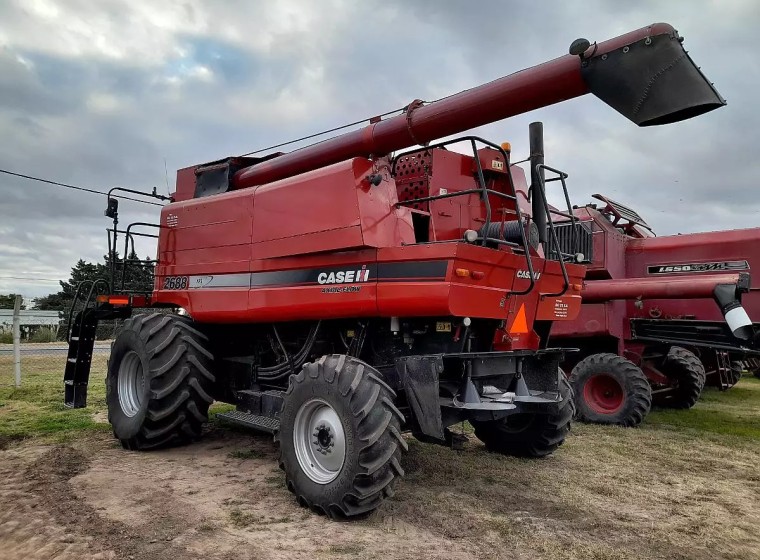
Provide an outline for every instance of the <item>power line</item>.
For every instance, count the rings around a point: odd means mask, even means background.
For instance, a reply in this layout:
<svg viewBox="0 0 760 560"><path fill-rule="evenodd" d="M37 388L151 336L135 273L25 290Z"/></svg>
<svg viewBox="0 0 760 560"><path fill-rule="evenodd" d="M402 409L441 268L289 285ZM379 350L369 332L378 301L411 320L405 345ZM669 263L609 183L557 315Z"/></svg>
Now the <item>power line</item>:
<svg viewBox="0 0 760 560"><path fill-rule="evenodd" d="M327 130L305 136L300 138L253 151L241 155L240 157L243 157L285 146L300 142L338 131L364 123L378 117L383 117L391 115L395 113L403 111L403 109L397 109L375 116L366 118Z"/></svg>
<svg viewBox="0 0 760 560"><path fill-rule="evenodd" d="M2 169L0 169L0 173L27 179L53 185L85 192L107 196L107 192L100 191L83 187L73 185L45 179L28 175L17 173ZM162 204L158 203L134 198L122 195L111 195L112 197L158 206L163 206Z"/></svg>
<svg viewBox="0 0 760 560"><path fill-rule="evenodd" d="M28 277L10 276L0 275L0 279L12 279L21 280L42 281L46 281L57 282L61 279L42 278L38 277Z"/></svg>

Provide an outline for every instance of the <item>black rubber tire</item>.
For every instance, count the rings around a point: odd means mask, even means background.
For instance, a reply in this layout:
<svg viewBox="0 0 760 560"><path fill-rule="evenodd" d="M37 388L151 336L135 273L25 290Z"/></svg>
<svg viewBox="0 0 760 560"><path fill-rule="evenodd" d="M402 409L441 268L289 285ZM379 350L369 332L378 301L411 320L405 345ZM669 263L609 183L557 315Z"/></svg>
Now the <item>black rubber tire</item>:
<svg viewBox="0 0 760 560"><path fill-rule="evenodd" d="M106 400L109 420L115 437L119 439L125 449L144 450L186 443L200 437L202 425L208 420L208 409L213 400L211 396L215 379L212 373L213 356L207 348L208 338L195 328L188 317L155 313L148 315L139 315L126 320L111 349L106 380ZM133 417L126 415L119 401L118 375L121 361L129 351L134 351L139 357L145 381L140 407Z"/></svg>
<svg viewBox="0 0 760 560"><path fill-rule="evenodd" d="M675 409L688 409L694 406L700 397L705 384L706 376L705 369L698 356L690 351L680 347L672 346L660 367L661 372L672 380L674 385L673 389L665 394L664 405Z"/></svg>
<svg viewBox="0 0 760 560"><path fill-rule="evenodd" d="M305 364L300 373L291 376L281 412L280 427L277 437L280 447L280 466L285 471L287 488L295 494L299 504L335 520L367 514L377 508L385 498L393 496L396 482L405 475L401 463L402 453L408 450L408 445L400 433L404 417L394 404L395 392L383 381L379 372L359 359L343 355L327 355L314 362ZM311 480L300 467L296 454L293 434L296 415L301 405L316 397L322 399L334 409L343 425L346 443L346 456L341 470L336 479L326 484L319 484Z"/></svg>
<svg viewBox="0 0 760 560"><path fill-rule="evenodd" d="M640 368L625 358L612 353L600 353L587 356L574 367L570 376L570 382L573 388L577 410L577 418L582 421L604 424L611 424L632 427L639 425L650 411L652 403L652 395L650 383ZM616 410L604 411L597 409L587 399L586 385L591 378L601 375L609 377L615 380L623 394L622 404Z"/></svg>
<svg viewBox="0 0 760 560"><path fill-rule="evenodd" d="M489 451L510 456L539 458L552 454L564 441L570 429L570 424L575 412L572 389L564 374L560 371L558 384L562 400L557 411L551 414L525 413L517 413L495 421L483 421L471 420L477 438L481 440Z"/></svg>
<svg viewBox="0 0 760 560"><path fill-rule="evenodd" d="M730 371L729 388L734 386L741 380L743 373L744 369L744 365L742 361L730 361ZM755 375L757 376L757 372Z"/></svg>

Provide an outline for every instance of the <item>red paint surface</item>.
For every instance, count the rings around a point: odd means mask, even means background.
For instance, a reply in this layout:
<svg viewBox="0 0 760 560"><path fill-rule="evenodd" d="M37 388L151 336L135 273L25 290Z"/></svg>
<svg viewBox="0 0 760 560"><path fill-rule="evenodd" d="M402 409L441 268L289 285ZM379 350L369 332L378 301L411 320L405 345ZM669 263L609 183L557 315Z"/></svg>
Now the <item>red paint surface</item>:
<svg viewBox="0 0 760 560"><path fill-rule="evenodd" d="M159 235L159 263L153 301L183 306L198 322L240 323L366 317L450 316L498 319L510 325L520 305L524 305L529 331L502 342L510 348L537 348L539 339L532 331L533 320L571 319L580 309L580 295L573 288L561 297L547 296L565 287L560 264L532 255L533 270L541 275L530 295L516 296L511 292L528 288L530 280L517 278L518 270L527 273L526 257L505 246L495 249L460 242L465 229L479 229L485 221L485 210L478 195L467 195L429 203L430 222L428 236L436 243L416 243L410 208L397 207L399 192L408 197L408 177L397 186L384 162L357 158L262 186L168 204L162 211L162 228ZM377 280L356 284L358 291L326 294L324 285L301 285L163 290L165 276L220 275L344 267L349 270L387 263L420 263L445 262L445 276L435 281L414 278ZM452 152L433 150L420 196L436 195L442 187L454 192L476 187L472 172L473 158ZM514 202L492 196L492 219L514 219ZM506 174L486 171L489 188L507 193ZM567 265L571 284L580 285L584 267ZM383 182L371 187L366 176L375 173L383 174ZM515 168L515 182L524 187L523 171ZM458 268L472 272L463 277L456 274ZM492 154L482 153L485 160Z"/></svg>

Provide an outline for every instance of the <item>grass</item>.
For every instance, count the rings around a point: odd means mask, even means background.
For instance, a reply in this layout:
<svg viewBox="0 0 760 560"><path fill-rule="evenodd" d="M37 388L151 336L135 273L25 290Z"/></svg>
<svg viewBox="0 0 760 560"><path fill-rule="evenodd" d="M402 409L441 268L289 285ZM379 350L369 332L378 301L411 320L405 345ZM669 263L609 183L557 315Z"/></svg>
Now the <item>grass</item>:
<svg viewBox="0 0 760 560"><path fill-rule="evenodd" d="M739 384L729 391L721 392L714 388L706 388L697 406L691 410L687 411L668 409L654 409L648 417L645 425L646 429L655 429L665 431L671 430L728 444L742 445L760 441L760 379L745 375Z"/></svg>
<svg viewBox="0 0 760 560"><path fill-rule="evenodd" d="M33 438L56 443L70 441L80 434L91 431L107 431L111 429L107 423L95 421L95 416L106 414L105 391L105 378L107 366L107 357L103 355L94 355L92 364L88 389L87 407L82 409L68 409L64 407L63 374L66 362L66 355L55 355L33 356L22 355L22 381L20 389L14 386L13 356L0 356L0 449L12 441ZM217 423L216 414L234 410L234 406L216 402L211 408L209 416L212 423ZM246 459L260 456L255 451L241 451L237 458Z"/></svg>
<svg viewBox="0 0 760 560"><path fill-rule="evenodd" d="M708 388L703 399L691 410L654 409L639 429L573 423L572 434L555 454L540 462L488 454L472 434L464 452L412 442L404 463L407 474L393 501L384 506L384 514L414 520L416 525L455 541L464 540L468 549L477 550L482 544L482 555L488 556L495 538L499 549L514 551L514 557L623 559L644 558L746 558L760 549L760 538L756 529L760 521L760 478L756 466L760 460L760 380L745 376L735 388L723 393Z"/></svg>
<svg viewBox="0 0 760 560"><path fill-rule="evenodd" d="M45 327L43 326L35 331L29 338L29 342L34 343L45 343L56 342L58 334L56 330L55 330L50 327Z"/></svg>
<svg viewBox="0 0 760 560"><path fill-rule="evenodd" d="M330 545L326 551L332 554L343 554L358 555L364 551L364 547L360 545L356 544L340 544Z"/></svg>
<svg viewBox="0 0 760 560"><path fill-rule="evenodd" d="M255 526L255 528L260 528L275 524L284 524L292 522L294 520L289 516L284 516L271 518L267 518L244 511L236 507L230 510L228 514L231 524L236 527L241 528Z"/></svg>
<svg viewBox="0 0 760 560"><path fill-rule="evenodd" d="M105 398L105 387L106 357L97 355L93 359L88 394L88 407L83 409L68 409L64 407L63 384L63 373L66 361L66 355L51 355L47 356L22 356L22 383L20 388L13 387L13 357L0 356L0 444L5 441L39 437L47 440L59 442L68 441L86 431L110 430L108 424L95 421L93 414L106 411Z"/></svg>
<svg viewBox="0 0 760 560"><path fill-rule="evenodd" d="M232 451L227 456L231 458L247 460L248 459L257 459L262 458L267 455L261 451L254 449L241 449Z"/></svg>
<svg viewBox="0 0 760 560"><path fill-rule="evenodd" d="M229 518L232 525L236 527L241 528L249 526L255 522L259 518L252 514L245 512L238 508L235 508L229 511Z"/></svg>

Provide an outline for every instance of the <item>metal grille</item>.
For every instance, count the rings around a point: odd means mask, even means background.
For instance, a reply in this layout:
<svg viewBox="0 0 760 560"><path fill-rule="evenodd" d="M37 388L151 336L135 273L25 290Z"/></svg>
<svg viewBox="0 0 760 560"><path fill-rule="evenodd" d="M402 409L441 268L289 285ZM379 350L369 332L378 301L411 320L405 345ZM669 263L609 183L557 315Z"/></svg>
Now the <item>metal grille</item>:
<svg viewBox="0 0 760 560"><path fill-rule="evenodd" d="M432 165L432 157L430 153L426 151L420 151L415 153L406 155L399 158L396 164L395 173L395 177L398 190L398 197L400 202L422 198L430 196L428 175ZM429 211L429 202L419 202L408 206L412 208L423 211Z"/></svg>
<svg viewBox="0 0 760 560"><path fill-rule="evenodd" d="M632 209L617 202L607 199L608 203L619 213L621 217L635 223L639 224L646 225L646 223L640 215Z"/></svg>
<svg viewBox="0 0 760 560"><path fill-rule="evenodd" d="M680 319L631 319L631 325L632 339L660 342L670 344L679 344L687 346L708 347L716 349L750 351L742 345L742 341L733 336L728 326L723 322L716 322ZM758 354L755 350L752 354Z"/></svg>
<svg viewBox="0 0 760 560"><path fill-rule="evenodd" d="M556 249L551 243L547 258L551 260L560 260L561 256L567 257L581 253L584 255L584 262L590 262L593 257L593 240L590 222L577 222L574 224L570 222L563 223L555 223L554 227L559 243L561 255L557 253Z"/></svg>

